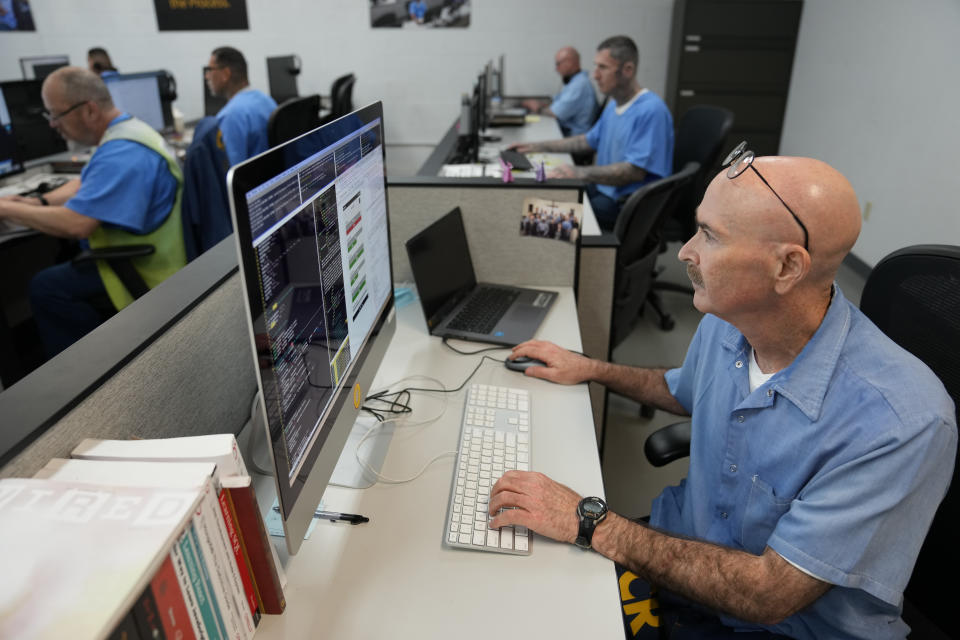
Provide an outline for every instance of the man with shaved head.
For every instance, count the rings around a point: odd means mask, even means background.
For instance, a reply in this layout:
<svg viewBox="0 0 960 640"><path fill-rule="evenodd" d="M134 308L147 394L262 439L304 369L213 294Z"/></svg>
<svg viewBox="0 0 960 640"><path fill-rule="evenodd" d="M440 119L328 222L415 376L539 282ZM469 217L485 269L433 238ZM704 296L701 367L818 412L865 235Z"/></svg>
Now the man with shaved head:
<svg viewBox="0 0 960 640"><path fill-rule="evenodd" d="M555 117L564 136L584 134L592 127L597 111L596 94L586 71L581 69L580 56L577 50L570 46L564 46L555 55L555 70L562 78L563 86L550 103L543 103L535 99L530 99L523 102L523 106L535 113L539 113Z"/></svg>
<svg viewBox="0 0 960 640"><path fill-rule="evenodd" d="M859 204L851 186L839 172L817 159L784 157L757 158L741 144L708 187L697 214L698 232L679 251L695 290L694 305L705 314L680 368L644 369L591 360L538 340L518 345L511 357L529 356L547 364L526 369L527 375L568 385L591 380L638 401L692 419L689 476L678 486L667 487L654 502L648 523L629 520L539 473L509 471L493 487L489 504L493 527L520 524L549 537L596 550L660 589L661 621L699 637L726 637L735 632L754 632L754 637L903 639L909 630L900 617L903 593L929 525L950 481L957 443L955 408L942 384L924 364L892 342L846 299L834 280L842 260L855 244L860 228Z"/></svg>
<svg viewBox="0 0 960 640"><path fill-rule="evenodd" d="M186 263L180 213L183 178L177 161L154 129L116 107L102 79L90 70L66 66L51 73L44 82L41 93L47 120L64 138L97 148L79 177L42 196L0 198L0 217L54 236L77 239L94 249L130 245L153 245L153 254L133 259L133 265L148 287L154 287ZM31 306L48 356L54 356L100 324L106 317L130 303L133 299L107 261L99 260L94 263L63 263L37 273L30 285Z"/></svg>

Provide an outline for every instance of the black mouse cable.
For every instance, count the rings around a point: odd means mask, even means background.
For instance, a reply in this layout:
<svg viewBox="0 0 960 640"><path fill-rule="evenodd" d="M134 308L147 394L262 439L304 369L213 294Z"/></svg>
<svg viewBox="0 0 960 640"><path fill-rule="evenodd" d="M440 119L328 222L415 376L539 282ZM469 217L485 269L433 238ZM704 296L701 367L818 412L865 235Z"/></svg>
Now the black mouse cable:
<svg viewBox="0 0 960 640"><path fill-rule="evenodd" d="M413 387L409 387L396 391L384 390L367 396L361 409L366 411L382 422L386 419L383 414L396 414L411 413L413 408L409 405L412 391L443 393L455 393L462 390L483 364L484 360L490 360L501 364L504 362L488 356L482 356L479 363L461 384L456 389L444 389ZM371 400L384 403L388 407L367 407L366 402Z"/></svg>
<svg viewBox="0 0 960 640"><path fill-rule="evenodd" d="M495 346L479 349L472 351L463 351L455 347L448 342L448 337L442 338L442 343L451 350L461 355L473 355L489 351L509 349L512 347L502 346ZM502 362L502 360L498 362Z"/></svg>

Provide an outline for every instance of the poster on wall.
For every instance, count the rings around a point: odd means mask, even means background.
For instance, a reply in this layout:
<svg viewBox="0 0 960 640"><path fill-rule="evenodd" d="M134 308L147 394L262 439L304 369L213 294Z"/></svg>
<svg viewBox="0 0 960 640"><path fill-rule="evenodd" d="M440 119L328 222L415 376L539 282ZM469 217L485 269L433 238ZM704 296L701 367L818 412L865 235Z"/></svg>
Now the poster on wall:
<svg viewBox="0 0 960 640"><path fill-rule="evenodd" d="M375 28L393 28L416 29L449 27L458 28L465 28L469 26L471 0L368 0L370 4L370 12L371 26Z"/></svg>
<svg viewBox="0 0 960 640"><path fill-rule="evenodd" d="M159 31L206 30L248 30L246 0L154 0L157 16Z"/></svg>
<svg viewBox="0 0 960 640"><path fill-rule="evenodd" d="M0 0L0 31L36 31L35 26L30 5L28 0Z"/></svg>

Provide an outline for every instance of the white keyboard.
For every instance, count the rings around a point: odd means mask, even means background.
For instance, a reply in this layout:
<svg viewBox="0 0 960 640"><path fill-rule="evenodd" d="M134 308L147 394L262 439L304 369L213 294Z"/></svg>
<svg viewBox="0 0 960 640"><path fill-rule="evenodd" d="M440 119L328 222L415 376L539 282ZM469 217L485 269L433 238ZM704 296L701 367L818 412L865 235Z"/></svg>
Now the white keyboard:
<svg viewBox="0 0 960 640"><path fill-rule="evenodd" d="M491 488L505 471L513 469L530 470L531 434L531 415L529 394L526 390L488 385L476 384L469 387L463 415L459 448L452 484L444 535L445 543L450 547L523 555L529 555L531 535L525 527L504 527L498 530L489 528L488 501Z"/></svg>

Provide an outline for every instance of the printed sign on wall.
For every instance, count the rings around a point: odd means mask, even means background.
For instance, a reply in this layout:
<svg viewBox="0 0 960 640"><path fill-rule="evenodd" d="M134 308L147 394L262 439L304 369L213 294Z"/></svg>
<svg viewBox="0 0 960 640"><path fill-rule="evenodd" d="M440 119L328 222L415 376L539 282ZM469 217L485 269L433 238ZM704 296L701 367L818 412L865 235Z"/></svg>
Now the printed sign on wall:
<svg viewBox="0 0 960 640"><path fill-rule="evenodd" d="M154 0L157 16L159 31L198 30L248 30L246 0Z"/></svg>

